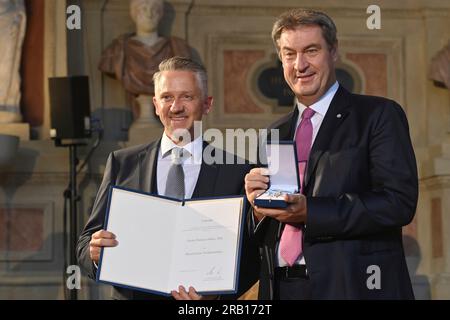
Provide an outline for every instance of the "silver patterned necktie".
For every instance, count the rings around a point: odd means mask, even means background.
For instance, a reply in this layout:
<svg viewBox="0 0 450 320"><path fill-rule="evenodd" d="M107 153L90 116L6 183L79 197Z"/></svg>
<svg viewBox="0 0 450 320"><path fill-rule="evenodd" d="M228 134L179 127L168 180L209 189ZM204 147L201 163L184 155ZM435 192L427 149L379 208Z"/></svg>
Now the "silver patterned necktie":
<svg viewBox="0 0 450 320"><path fill-rule="evenodd" d="M166 183L165 196L178 199L184 199L185 193L184 172L182 164L183 160L183 149L176 147L171 150L171 156L172 162L168 174Z"/></svg>

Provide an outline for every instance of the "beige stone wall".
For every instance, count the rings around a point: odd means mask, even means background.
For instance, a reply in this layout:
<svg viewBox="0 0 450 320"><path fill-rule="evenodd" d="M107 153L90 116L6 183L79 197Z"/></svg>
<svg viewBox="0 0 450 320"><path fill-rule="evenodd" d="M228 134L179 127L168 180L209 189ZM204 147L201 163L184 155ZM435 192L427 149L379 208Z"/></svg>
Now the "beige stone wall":
<svg viewBox="0 0 450 320"><path fill-rule="evenodd" d="M366 3L359 1L316 1L304 2L305 6L325 10L334 18L339 31L341 63L352 67L361 78L361 93L386 96L395 100L403 106L408 116L412 140L416 150L421 182L421 193L416 220L404 230L419 242L422 254L413 282L425 291L426 283L419 275L425 275L431 283L433 298L450 297L443 288L450 270L447 260L450 256L447 235L450 230L446 224L446 214L450 209L446 201L441 201L438 212L432 213L432 192L439 192L442 199L448 198L448 188L440 182L450 173L447 148L450 125L450 108L448 91L437 88L427 79L427 71L431 57L450 39L449 16L450 5L444 1L402 2L382 1L378 2L382 10L382 30L369 30L366 26ZM275 63L275 51L269 36L274 17L286 9L297 5L297 1L245 1L229 0L221 1L197 0L185 18L186 2L170 1L171 5L178 8L174 26L178 36L185 36L198 53L209 70L210 78L210 93L215 97L213 113L205 120L206 128L263 128L290 108L278 108L276 102L261 97L255 89L255 76L262 67ZM432 258L432 245L440 241L443 257ZM435 180L435 191L429 191L429 180ZM443 235L441 239L433 241L429 234ZM442 233L434 232L441 225ZM409 260L418 259L412 255ZM434 208L439 208L435 201Z"/></svg>
<svg viewBox="0 0 450 320"><path fill-rule="evenodd" d="M376 1L381 8L382 30L368 30L366 25L368 1L350 0L343 1L317 0L301 2L306 7L324 10L334 18L339 32L341 65L349 67L361 80L359 92L386 96L399 102L407 112L411 135L416 152L420 181L420 197L415 221L404 230L412 239L406 249L416 291L419 298L426 298L428 288L433 299L450 299L450 96L448 90L435 87L427 77L428 67L433 56L447 43L450 36L450 2L443 0L392 1L386 0ZM0 169L0 226L8 220L8 229L0 235L0 298L62 298L61 271L62 193L68 182L68 150L55 148L48 138L48 131L50 127L47 77L67 75L65 35L65 3L60 0L46 0L45 69L45 114L40 141L22 142L16 161L10 167ZM213 111L205 121L205 128L262 128L289 110L277 106L276 101L263 97L256 89L255 81L261 69L276 63L275 52L270 37L272 23L279 13L298 4L296 0L269 1L253 0L196 0L191 7L191 0L171 0L166 3L166 19L161 26L161 33L186 39L208 68L210 79L210 92L215 98ZM102 49L118 35L134 30L128 11L128 2L120 0L85 0L83 11L84 59L90 80L92 110L106 112L117 109L128 110L124 92L119 83L102 75L96 68ZM80 177L83 200L80 206L80 219L86 219L102 173L108 152L124 146L126 142L108 141L95 153L86 176ZM84 282L81 297L104 297L91 282ZM28 231L37 238L24 241L23 220L35 221L35 228ZM158 132L143 133L143 139L151 140L159 136ZM80 153L82 158L87 153L85 147ZM418 241L419 255L414 241Z"/></svg>

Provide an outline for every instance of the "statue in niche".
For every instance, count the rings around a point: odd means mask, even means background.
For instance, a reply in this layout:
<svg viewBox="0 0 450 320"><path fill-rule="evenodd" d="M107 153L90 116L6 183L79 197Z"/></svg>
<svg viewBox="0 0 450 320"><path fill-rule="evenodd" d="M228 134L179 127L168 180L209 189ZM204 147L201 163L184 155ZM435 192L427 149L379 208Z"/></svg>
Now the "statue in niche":
<svg viewBox="0 0 450 320"><path fill-rule="evenodd" d="M22 118L20 110L20 100L21 96L20 87L21 80L20 73L20 64L22 52L22 47L26 29L26 13L24 0L0 0L0 94L0 123L16 123L21 122Z"/></svg>
<svg viewBox="0 0 450 320"><path fill-rule="evenodd" d="M431 63L429 75L430 79L433 80L436 85L440 87L445 87L450 89L450 40L449 43L434 56Z"/></svg>
<svg viewBox="0 0 450 320"><path fill-rule="evenodd" d="M154 89L152 77L161 61L174 56L192 57L191 49L184 40L174 37L167 38L159 36L157 32L158 25L162 18L164 5L162 0L130 0L130 15L136 26L136 32L122 35L116 39L103 51L99 66L99 70L119 80L122 84L131 100L135 123L158 123L154 111L152 99Z"/></svg>

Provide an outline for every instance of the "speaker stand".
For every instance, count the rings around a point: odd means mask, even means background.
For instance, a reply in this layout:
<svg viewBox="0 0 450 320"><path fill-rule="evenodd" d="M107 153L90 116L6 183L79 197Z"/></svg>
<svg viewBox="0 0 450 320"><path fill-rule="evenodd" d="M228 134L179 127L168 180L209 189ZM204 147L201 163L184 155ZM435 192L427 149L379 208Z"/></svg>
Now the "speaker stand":
<svg viewBox="0 0 450 320"><path fill-rule="evenodd" d="M61 143L61 140L56 139L54 144L58 147L65 147L69 148L69 162L70 172L69 185L64 194L64 202L69 201L69 242L67 246L67 233L66 216L67 218L66 206L64 206L65 210L64 215L64 267L65 280L64 287L66 299L75 300L79 299L77 289L69 289L67 284L68 277L70 276L67 272L67 267L77 265L76 249L78 240L78 230L77 203L80 199L78 194L77 177L77 168L78 164L77 151L77 147L86 145L86 143L77 142L65 143ZM69 252L69 261L67 266L67 252Z"/></svg>

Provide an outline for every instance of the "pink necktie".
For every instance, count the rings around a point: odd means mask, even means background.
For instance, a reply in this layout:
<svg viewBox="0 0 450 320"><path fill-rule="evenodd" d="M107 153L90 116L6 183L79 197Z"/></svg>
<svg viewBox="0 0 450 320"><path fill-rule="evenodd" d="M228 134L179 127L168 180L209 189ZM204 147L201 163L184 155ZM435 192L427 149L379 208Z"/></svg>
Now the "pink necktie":
<svg viewBox="0 0 450 320"><path fill-rule="evenodd" d="M300 193L303 193L304 180L304 176L312 142L313 132L313 128L311 118L314 115L315 111L307 107L302 114L302 119L296 133L295 140L296 144L298 161L300 180ZM302 252L302 229L286 224L281 237L279 248L282 258L286 261L289 266L292 266Z"/></svg>

